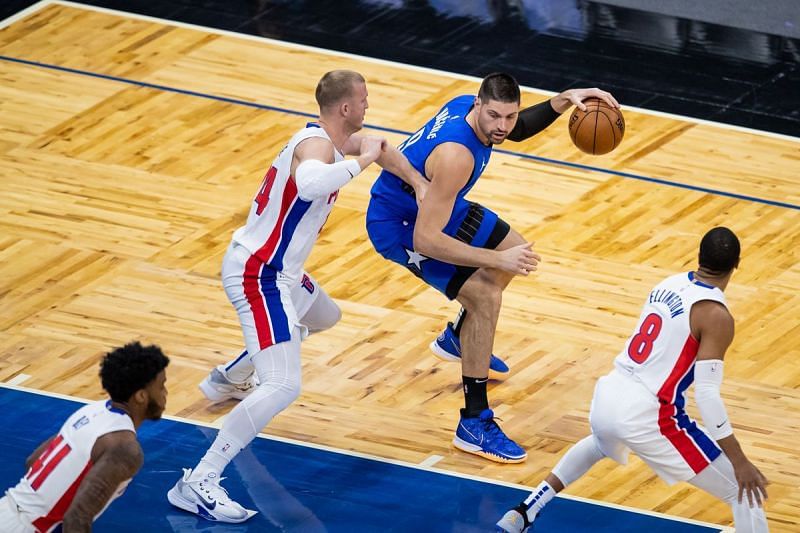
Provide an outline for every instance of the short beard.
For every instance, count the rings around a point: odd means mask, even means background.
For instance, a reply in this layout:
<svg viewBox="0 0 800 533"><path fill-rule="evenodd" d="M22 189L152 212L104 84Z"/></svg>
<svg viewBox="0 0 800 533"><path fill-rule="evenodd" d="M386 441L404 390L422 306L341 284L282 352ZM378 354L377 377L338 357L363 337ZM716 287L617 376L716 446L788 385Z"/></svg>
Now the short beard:
<svg viewBox="0 0 800 533"><path fill-rule="evenodd" d="M149 420L159 420L163 414L163 410L151 397L148 402L147 407L145 413L145 418Z"/></svg>

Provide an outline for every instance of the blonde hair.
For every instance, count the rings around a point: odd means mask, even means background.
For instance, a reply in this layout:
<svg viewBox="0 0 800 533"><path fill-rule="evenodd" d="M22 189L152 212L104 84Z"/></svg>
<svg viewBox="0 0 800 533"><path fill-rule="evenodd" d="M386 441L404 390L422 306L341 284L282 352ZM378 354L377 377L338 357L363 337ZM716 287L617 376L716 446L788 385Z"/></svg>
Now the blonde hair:
<svg viewBox="0 0 800 533"><path fill-rule="evenodd" d="M315 95L316 100L320 108L323 109L331 107L350 95L355 85L361 83L365 83L364 77L360 74L354 71L346 70L335 70L326 73L320 80L317 85Z"/></svg>

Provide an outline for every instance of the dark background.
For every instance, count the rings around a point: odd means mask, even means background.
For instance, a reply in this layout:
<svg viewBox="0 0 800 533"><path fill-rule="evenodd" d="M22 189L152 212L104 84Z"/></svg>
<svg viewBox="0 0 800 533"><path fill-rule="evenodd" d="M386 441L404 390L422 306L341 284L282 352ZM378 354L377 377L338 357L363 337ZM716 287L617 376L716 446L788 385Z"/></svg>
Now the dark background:
<svg viewBox="0 0 800 533"><path fill-rule="evenodd" d="M606 2L576 0L82 0L83 3L417 65L481 77L497 69L513 73L523 85L553 91L582 86L599 86L612 92L623 104L796 136L800 137L800 10L799 0L702 0L610 0ZM31 0L7 0L0 5L0 19L35 3Z"/></svg>

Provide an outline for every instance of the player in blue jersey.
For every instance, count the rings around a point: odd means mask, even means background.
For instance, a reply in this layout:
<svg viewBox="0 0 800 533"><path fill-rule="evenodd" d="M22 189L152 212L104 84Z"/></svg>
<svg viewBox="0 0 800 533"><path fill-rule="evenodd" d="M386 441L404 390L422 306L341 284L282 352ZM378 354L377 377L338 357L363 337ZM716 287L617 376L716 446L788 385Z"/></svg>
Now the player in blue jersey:
<svg viewBox="0 0 800 533"><path fill-rule="evenodd" d="M443 106L437 115L399 146L411 163L430 183L425 198L418 207L413 190L398 177L384 170L373 186L367 214L367 230L374 247L382 256L403 266L451 299L457 300L462 306L458 316L430 346L439 357L461 361L465 403L453 443L458 448L498 462L513 463L524 461L527 453L504 434L495 421L488 403L486 388L489 370L507 372L508 368L501 360L491 354L503 290L515 275L526 276L537 267L540 257L529 242L490 210L465 198L488 164L493 146L506 140L521 141L539 133L573 105L585 110L582 100L597 96L613 107L620 107L611 94L595 88L567 90L542 103L520 111L520 91L516 80L508 74L494 73L484 79L477 95L458 96Z"/></svg>

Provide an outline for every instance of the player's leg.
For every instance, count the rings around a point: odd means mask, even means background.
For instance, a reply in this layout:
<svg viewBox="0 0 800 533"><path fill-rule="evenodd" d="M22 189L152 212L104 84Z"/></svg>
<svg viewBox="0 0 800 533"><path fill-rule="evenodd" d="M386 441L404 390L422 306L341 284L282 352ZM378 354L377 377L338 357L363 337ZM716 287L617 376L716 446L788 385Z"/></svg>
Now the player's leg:
<svg viewBox="0 0 800 533"><path fill-rule="evenodd" d="M737 532L767 532L766 519L762 508L749 508L747 502L738 503L738 486L730 461L707 432L676 405L660 403L658 399L639 384L615 372L601 379L606 380L605 411L611 412L616 432L624 432L622 436L625 444L668 484L686 481L710 493L732 506ZM591 426L596 433L594 418ZM597 406L593 405L592 418Z"/></svg>
<svg viewBox="0 0 800 533"><path fill-rule="evenodd" d="M723 452L702 471L692 478L688 482L720 499L732 507L734 526L737 533L760 533L768 531L768 524L763 508L757 505L750 507L745 496L740 504L738 500L738 485L731 462Z"/></svg>
<svg viewBox="0 0 800 533"><path fill-rule="evenodd" d="M321 332L335 325L341 319L341 310L310 274L304 273L299 282L291 288L290 295L301 325L305 326L310 334ZM199 386L204 395L211 401L218 402L230 399L243 399L254 390L258 383L254 373L254 367L249 352L245 349L229 362L215 367Z"/></svg>
<svg viewBox="0 0 800 533"><path fill-rule="evenodd" d="M385 258L404 267L452 300L465 280L477 269L465 267L457 267L440 262L417 253L413 246L414 220L397 219L395 214L384 211L371 202L367 214L367 232L374 249ZM464 213L464 222L455 237L475 246L494 248L501 242L506 233L493 232L497 218L493 213L483 221L484 207L460 199L458 206ZM430 348L436 356L446 361L461 362L461 351L460 334L467 312L462 308L454 322L448 324L439 336L431 342ZM501 377L509 371L508 366L500 359L492 354L490 362L490 367L496 377ZM474 229L480 229L477 235Z"/></svg>
<svg viewBox="0 0 800 533"><path fill-rule="evenodd" d="M601 376L595 387L590 412L591 435L581 440L568 450L544 481L522 502L516 507L508 511L497 524L498 531L513 532L518 533L527 529L542 509L556 494L581 477L596 463L606 457L610 458L621 464L626 464L629 450L622 440L625 431L621 425L621 420L625 420L628 405L637 402L636 396L627 391L624 383L618 383L619 376Z"/></svg>
<svg viewBox="0 0 800 533"><path fill-rule="evenodd" d="M489 355L491 355L497 321L502 301L502 293L514 275L494 269L480 268L470 273L460 287L451 287L455 284L451 281L448 291L452 288L466 312L461 325L462 368L464 372L474 373L488 371ZM493 249L504 250L526 242L522 236L498 219L497 225L504 224L497 231L505 234L500 242Z"/></svg>
<svg viewBox="0 0 800 533"><path fill-rule="evenodd" d="M289 288L278 283L278 273L246 254L239 248L229 252L223 264L223 283L229 299L237 311L246 346L260 380L259 386L229 413L215 441L195 468L184 470L184 475L169 492L168 498L173 505L212 520L235 523L246 520L254 514L231 500L219 484L222 471L229 463L275 415L291 403L300 392L300 345L302 334L291 300Z"/></svg>
<svg viewBox="0 0 800 533"><path fill-rule="evenodd" d="M552 498L566 487L584 475L589 469L606 456L601 450L594 435L589 435L577 443L568 450L548 476L516 507L508 511L496 524L498 531L510 533L521 533L533 523L536 517Z"/></svg>
<svg viewBox="0 0 800 533"><path fill-rule="evenodd" d="M521 235L512 229L494 213L485 207L472 203L467 206L464 221L454 237L474 246L502 250L525 242ZM462 356L462 344L461 339L464 326L469 322L470 311L463 304L453 323L448 323L444 331L431 343L430 347L434 354L446 360L456 360ZM491 355L490 364L490 369L496 377L501 377L509 371L508 366L498 357ZM497 283L504 289L514 276L496 270L494 273ZM458 273L465 278L471 276L476 269L461 268ZM452 293L455 294L459 292L454 286Z"/></svg>
<svg viewBox="0 0 800 533"><path fill-rule="evenodd" d="M341 310L338 306L310 274L304 273L299 283L291 288L291 298L301 325L306 327L310 335L332 328L342 317Z"/></svg>
<svg viewBox="0 0 800 533"><path fill-rule="evenodd" d="M502 293L512 276L493 269L482 268L473 270L456 290L456 299L463 305L467 312L461 331L462 363L462 377L465 399L465 404L453 443L458 448L498 462L520 462L525 460L527 453L513 441L504 435L493 418L493 413L489 408L487 390L488 374L497 321L502 301ZM494 216L504 236L494 248L504 249L524 242L521 236ZM454 289L458 274L448 283L448 291ZM494 215L486 209L487 215Z"/></svg>
<svg viewBox="0 0 800 533"><path fill-rule="evenodd" d="M238 523L248 519L256 513L231 500L219 484L224 470L228 465L276 415L290 405L299 396L301 381L300 346L301 330L296 326L290 340L276 344L255 353L252 358L259 378L259 384L255 390L234 407L226 417L216 439L196 466L192 469L184 469L184 475L167 495L173 505L211 520L232 523Z"/></svg>

